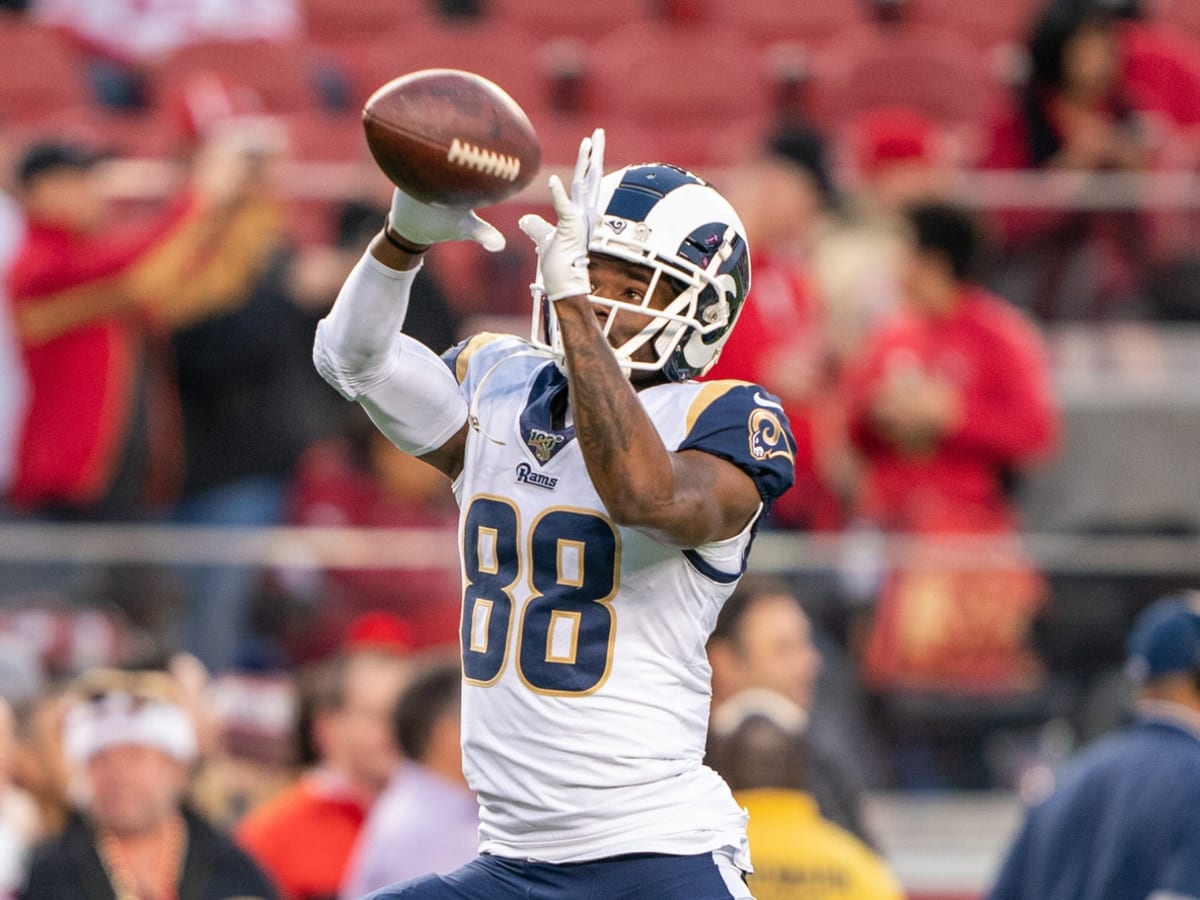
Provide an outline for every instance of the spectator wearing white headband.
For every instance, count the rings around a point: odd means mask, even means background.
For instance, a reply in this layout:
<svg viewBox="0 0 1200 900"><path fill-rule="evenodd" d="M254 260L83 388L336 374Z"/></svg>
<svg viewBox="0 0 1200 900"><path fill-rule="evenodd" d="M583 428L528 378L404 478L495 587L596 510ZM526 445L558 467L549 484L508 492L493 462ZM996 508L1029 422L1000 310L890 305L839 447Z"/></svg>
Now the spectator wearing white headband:
<svg viewBox="0 0 1200 900"><path fill-rule="evenodd" d="M251 900L275 900L277 894L266 877L245 854L182 803L190 765L198 752L195 730L175 683L167 673L97 670L83 676L69 691L71 704L65 718L63 740L68 761L81 769L81 804L61 835L39 847L21 897L40 900L173 900L178 897L214 900L235 897Z"/></svg>

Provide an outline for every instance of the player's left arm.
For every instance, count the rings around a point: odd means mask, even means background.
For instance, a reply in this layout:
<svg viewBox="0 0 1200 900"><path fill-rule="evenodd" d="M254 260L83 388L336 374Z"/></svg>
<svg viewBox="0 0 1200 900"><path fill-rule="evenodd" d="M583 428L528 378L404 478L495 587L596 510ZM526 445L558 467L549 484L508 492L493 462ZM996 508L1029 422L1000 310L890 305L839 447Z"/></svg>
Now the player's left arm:
<svg viewBox="0 0 1200 900"><path fill-rule="evenodd" d="M733 463L701 450L669 451L618 363L585 296L576 296L557 300L576 434L592 483L616 524L643 529L665 542L687 548L735 536L748 525L763 502L752 478Z"/></svg>
<svg viewBox="0 0 1200 900"><path fill-rule="evenodd" d="M468 409L456 380L436 354L401 330L407 311L411 288L424 253L433 243L470 238L492 252L504 248L503 236L469 209L425 205L396 189L386 228L376 236L345 282L329 314L319 323L314 344L314 362L319 373L346 398L358 402L383 434L399 448L437 468L453 480L461 472L466 446Z"/></svg>

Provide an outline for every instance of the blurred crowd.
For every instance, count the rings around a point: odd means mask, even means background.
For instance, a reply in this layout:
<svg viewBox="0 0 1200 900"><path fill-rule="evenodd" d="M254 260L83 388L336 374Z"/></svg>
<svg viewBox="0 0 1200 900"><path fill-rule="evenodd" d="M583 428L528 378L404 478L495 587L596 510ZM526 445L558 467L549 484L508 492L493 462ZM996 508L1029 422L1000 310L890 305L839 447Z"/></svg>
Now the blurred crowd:
<svg viewBox="0 0 1200 900"><path fill-rule="evenodd" d="M352 620L341 643L323 657L291 672L264 669L212 675L190 654L136 661L125 667L97 666L44 688L20 704L0 704L0 897L63 900L95 896L355 900L391 882L458 867L477 853L478 807L461 771L459 661L453 648L417 648L402 617L373 611ZM858 885L858 896L882 899L903 894L877 849L864 815L861 781L837 749L808 727L822 665L804 609L786 582L750 575L724 611L709 647L714 674L714 707L709 759L755 811L756 847L765 846L760 889L769 897L772 879L800 878ZM794 855L796 833L803 833L804 858Z"/></svg>
<svg viewBox="0 0 1200 900"><path fill-rule="evenodd" d="M477 853L478 806L461 773L459 660L453 651L415 649L403 619L375 611L353 620L342 643L325 657L289 674L263 671L212 676L187 653L123 668L93 667L15 707L0 702L0 897L40 900L189 897L211 900L356 900L388 884L433 871L450 872ZM721 773L749 813L755 868L750 887L762 898L838 896L884 900L906 896L868 824L852 763L820 727L821 657L802 606L786 582L751 574L726 605L707 648L715 688L706 762ZM1105 897L1128 897L1149 884L1196 884L1194 803L1200 786L1195 715L1200 711L1200 607L1194 592L1160 599L1138 617L1128 639L1128 680L1136 695L1136 723L1082 754L1061 779L1056 772L1041 780L1029 799L1040 801L1011 849L993 896L1040 897L1063 877L1088 881L1097 861L1122 861L1102 866ZM1145 840L1168 829L1175 839Z"/></svg>
<svg viewBox="0 0 1200 900"><path fill-rule="evenodd" d="M458 667L454 655L415 650L403 620L375 612L354 620L343 643L325 657L291 674L263 670L212 677L194 657L184 654L127 668L92 667L79 676L45 690L15 713L4 704L1 896L66 900L92 896L230 898L335 898L345 880L351 898L427 865L455 864L474 855L477 818L474 798L463 782L458 745ZM414 853L395 854L395 835ZM363 831L372 808L380 815Z"/></svg>
<svg viewBox="0 0 1200 900"><path fill-rule="evenodd" d="M490 74L524 104L540 133L547 167L567 165L579 136L605 125L615 165L657 155L716 179L746 223L754 264L751 298L711 377L757 381L781 397L798 441L797 482L766 523L775 533L838 534L851 550L841 572L775 581L749 575L713 634L714 740L772 740L745 731L759 717L805 744L764 758L804 789L856 861L872 854L859 800L866 787L1016 787L1063 748L1046 746L1046 721L1066 721L1080 740L1121 719L1124 695L1094 678L1120 668L1122 633L1148 594L1076 636L1056 618L1054 588L1022 550L1015 495L1030 469L1054 457L1063 433L1044 334L1062 321L1198 321L1196 214L1185 206L1103 203L1123 174L1194 172L1200 145L1200 46L1178 4L1116 0L976 3L893 0L760 4L656 0L590 5L520 0L418 2L9 0L1 17L0 115L0 269L0 520L12 523L135 523L225 528L281 525L435 529L452 542L458 511L435 471L401 453L319 380L309 360L315 326L384 215L387 187L366 159L356 112L373 86L436 61ZM471 854L475 813L457 764L457 683L445 661L457 645L459 574L415 554L405 569L263 569L236 564L11 566L0 593L7 606L0 690L13 708L0 717L0 892L15 889L36 838L60 835L38 877L64 879L63 856L86 859L87 877L154 883L176 869L204 884L236 878L244 896L345 897ZM503 255L440 247L420 276L406 329L439 352L479 327L523 329L534 255L513 226L539 199L524 195L490 215L511 237ZM1020 182L976 211L970 186L1006 172L1067 175L1059 202L1045 203ZM703 49L707 75L642 69L663 40ZM108 754L111 735L145 721L156 763ZM139 839L122 839L123 817L159 816ZM885 538L906 540L903 565L887 554ZM49 75L17 77L34 57ZM99 663L157 673L93 672ZM421 848L402 861L381 847Z"/></svg>

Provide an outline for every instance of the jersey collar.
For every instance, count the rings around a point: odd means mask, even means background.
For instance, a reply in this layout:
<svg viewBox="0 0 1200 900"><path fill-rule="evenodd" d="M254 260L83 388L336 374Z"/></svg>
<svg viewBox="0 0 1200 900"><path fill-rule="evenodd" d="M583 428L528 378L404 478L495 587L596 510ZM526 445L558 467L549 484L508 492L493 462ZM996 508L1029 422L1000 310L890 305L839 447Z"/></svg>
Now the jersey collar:
<svg viewBox="0 0 1200 900"><path fill-rule="evenodd" d="M519 427L523 445L539 466L544 466L575 438L575 428L571 423L561 428L554 428L553 415L556 404L563 401L558 399L568 388L567 378L552 361L541 367L534 376L530 388L527 402L519 417Z"/></svg>

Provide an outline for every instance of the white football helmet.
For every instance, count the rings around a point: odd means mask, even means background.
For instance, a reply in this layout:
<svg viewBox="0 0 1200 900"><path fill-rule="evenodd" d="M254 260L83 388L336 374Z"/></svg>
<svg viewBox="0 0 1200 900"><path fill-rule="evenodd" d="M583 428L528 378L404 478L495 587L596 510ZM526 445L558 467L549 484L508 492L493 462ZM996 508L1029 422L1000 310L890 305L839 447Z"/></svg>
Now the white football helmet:
<svg viewBox="0 0 1200 900"><path fill-rule="evenodd" d="M603 330L608 337L622 309L652 318L651 322L613 351L625 370L661 371L669 381L683 381L702 375L713 366L736 321L750 286L750 264L745 229L733 208L711 185L690 172L663 163L628 166L605 176L601 184L598 216L588 253L610 256L653 269L651 282L640 305L591 295L588 300L611 310ZM562 360L563 350L554 303L546 299L541 283L533 284L534 303L531 342ZM660 279L665 278L678 294L664 310L654 310L647 306ZM652 361L633 360L634 353L647 344L653 348Z"/></svg>

